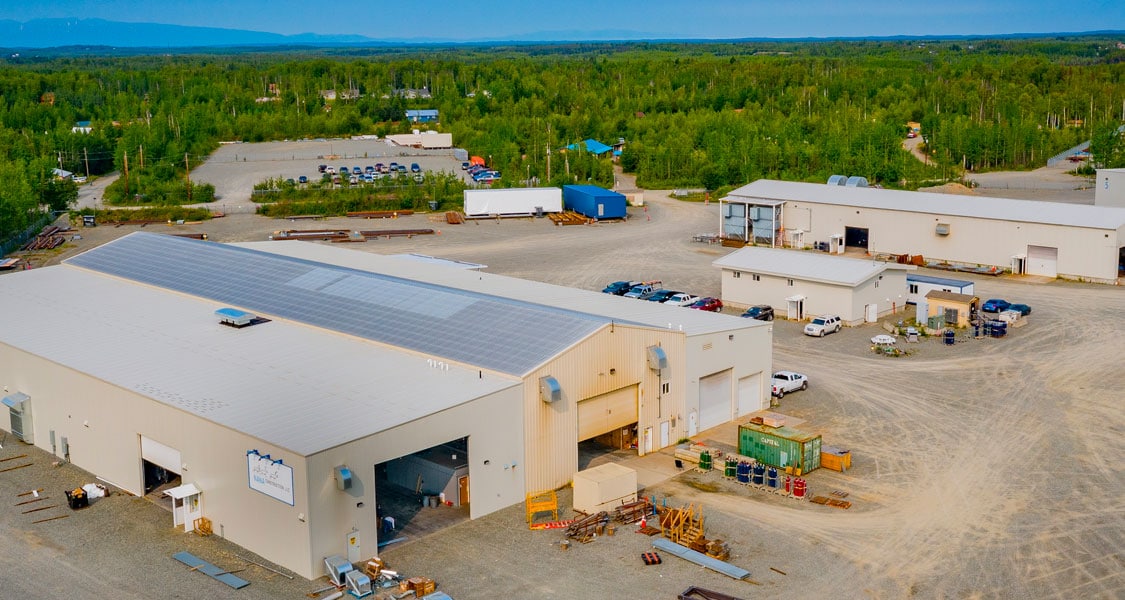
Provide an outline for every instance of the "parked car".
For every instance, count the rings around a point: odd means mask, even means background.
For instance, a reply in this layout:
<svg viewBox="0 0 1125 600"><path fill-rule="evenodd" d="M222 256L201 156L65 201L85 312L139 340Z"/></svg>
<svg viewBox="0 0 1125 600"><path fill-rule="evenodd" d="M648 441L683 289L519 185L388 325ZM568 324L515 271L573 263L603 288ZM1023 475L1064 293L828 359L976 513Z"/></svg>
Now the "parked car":
<svg viewBox="0 0 1125 600"><path fill-rule="evenodd" d="M376 174L377 173L386 173L387 171L387 166L382 163L376 163L374 166Z"/></svg>
<svg viewBox="0 0 1125 600"><path fill-rule="evenodd" d="M471 165L467 162L462 162L461 165L461 170L468 170Z"/></svg>
<svg viewBox="0 0 1125 600"><path fill-rule="evenodd" d="M637 285L641 282L627 281L618 281L610 283L601 291L604 293L621 296L628 292L634 285Z"/></svg>
<svg viewBox="0 0 1125 600"><path fill-rule="evenodd" d="M657 290L660 284L657 280L652 282L642 282L631 287L623 296L629 298L641 298L644 294L649 294Z"/></svg>
<svg viewBox="0 0 1125 600"><path fill-rule="evenodd" d="M328 168L327 165L326 165L320 164L322 165L318 165L318 172L322 174L326 172Z"/></svg>
<svg viewBox="0 0 1125 600"><path fill-rule="evenodd" d="M350 178L350 184L357 184L358 182L359 177L356 175L352 175Z"/></svg>
<svg viewBox="0 0 1125 600"><path fill-rule="evenodd" d="M643 297L640 299L655 302L662 303L672 296L681 292L676 290L662 289L660 290L656 290L651 294L647 296L641 296Z"/></svg>
<svg viewBox="0 0 1125 600"><path fill-rule="evenodd" d="M499 174L491 173L480 177L474 178L475 182L484 184L488 184L492 183L501 179L501 176Z"/></svg>
<svg viewBox="0 0 1125 600"><path fill-rule="evenodd" d="M77 184L83 184L87 182L87 177L82 175L77 175L72 177L72 181Z"/></svg>
<svg viewBox="0 0 1125 600"><path fill-rule="evenodd" d="M1013 303L1008 306L1007 310L1018 311L1023 317L1028 315L1033 311L1029 305L1020 303Z"/></svg>
<svg viewBox="0 0 1125 600"><path fill-rule="evenodd" d="M336 174L336 170L335 167L329 166L327 166L324 172L328 174L332 174L332 175Z"/></svg>
<svg viewBox="0 0 1125 600"><path fill-rule="evenodd" d="M406 173L407 169L406 165L398 164L396 170L400 173Z"/></svg>
<svg viewBox="0 0 1125 600"><path fill-rule="evenodd" d="M802 374L790 371L778 371L772 375L772 394L780 399L787 393L795 391L808 389L808 378Z"/></svg>
<svg viewBox="0 0 1125 600"><path fill-rule="evenodd" d="M308 183L308 178L307 176L301 175L298 179L298 183L303 184L304 184Z"/></svg>
<svg viewBox="0 0 1125 600"><path fill-rule="evenodd" d="M410 168L411 172L416 173L420 173L421 171L420 165L417 163L411 163Z"/></svg>
<svg viewBox="0 0 1125 600"><path fill-rule="evenodd" d="M839 316L835 315L823 315L812 319L810 323L806 325L803 331L805 335L821 337L829 333L835 333L840 331L842 327L842 322Z"/></svg>
<svg viewBox="0 0 1125 600"><path fill-rule="evenodd" d="M1007 301L1002 299L988 299L983 304L981 308L982 312L998 313L1008 309L1012 305Z"/></svg>
<svg viewBox="0 0 1125 600"><path fill-rule="evenodd" d="M699 297L684 293L678 293L673 295L663 302L663 303L667 305L683 307L688 306L695 302Z"/></svg>
<svg viewBox="0 0 1125 600"><path fill-rule="evenodd" d="M704 297L697 300L687 307L694 309L715 312L721 312L723 305L720 299L710 297Z"/></svg>
<svg viewBox="0 0 1125 600"><path fill-rule="evenodd" d="M763 321L770 321L774 320L774 309L768 305L756 305L750 307L739 316L745 318L750 318Z"/></svg>

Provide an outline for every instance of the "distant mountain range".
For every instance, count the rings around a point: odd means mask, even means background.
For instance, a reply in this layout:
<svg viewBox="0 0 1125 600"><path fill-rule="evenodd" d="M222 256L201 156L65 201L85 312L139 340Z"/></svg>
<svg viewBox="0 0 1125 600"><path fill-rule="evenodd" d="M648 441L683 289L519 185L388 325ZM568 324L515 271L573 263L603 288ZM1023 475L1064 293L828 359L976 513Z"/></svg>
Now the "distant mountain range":
<svg viewBox="0 0 1125 600"><path fill-rule="evenodd" d="M360 47L412 44L472 44L505 43L521 44L553 42L662 41L723 41L736 42L816 41L823 38L746 38L735 40L701 40L675 39L663 34L626 30L572 31L548 31L509 36L502 39L456 40L436 38L402 38L376 39L360 35L328 35L308 33L288 35L257 31L149 23L133 23L96 19L55 18L26 21L0 20L0 47L9 50L96 47L100 49L143 48L147 49L304 46L315 47L347 46ZM990 36L973 35L893 36L838 38L832 39L909 40L1003 38L1025 38L1100 35L1122 35L1122 30L1071 33L1010 34Z"/></svg>
<svg viewBox="0 0 1125 600"><path fill-rule="evenodd" d="M82 46L166 48L262 45L359 45L376 44L380 41L358 35L320 35L311 33L287 35L255 31L149 23L135 23L111 21L100 19L80 19L54 18L21 22L10 20L0 20L0 46L12 49Z"/></svg>

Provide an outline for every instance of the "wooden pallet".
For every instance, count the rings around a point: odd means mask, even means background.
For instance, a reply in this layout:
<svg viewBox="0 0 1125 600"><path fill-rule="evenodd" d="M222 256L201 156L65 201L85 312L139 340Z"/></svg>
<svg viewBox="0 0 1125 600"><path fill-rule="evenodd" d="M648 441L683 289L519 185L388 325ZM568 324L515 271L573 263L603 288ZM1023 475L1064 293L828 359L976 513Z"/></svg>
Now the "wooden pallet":
<svg viewBox="0 0 1125 600"><path fill-rule="evenodd" d="M590 219L578 213L570 211L559 213L548 213L548 216L553 223L557 226L568 225L581 225L590 223Z"/></svg>
<svg viewBox="0 0 1125 600"><path fill-rule="evenodd" d="M852 503L848 501L829 498L825 496L816 496L810 499L810 502L823 505L836 507L838 508L847 509L851 507Z"/></svg>

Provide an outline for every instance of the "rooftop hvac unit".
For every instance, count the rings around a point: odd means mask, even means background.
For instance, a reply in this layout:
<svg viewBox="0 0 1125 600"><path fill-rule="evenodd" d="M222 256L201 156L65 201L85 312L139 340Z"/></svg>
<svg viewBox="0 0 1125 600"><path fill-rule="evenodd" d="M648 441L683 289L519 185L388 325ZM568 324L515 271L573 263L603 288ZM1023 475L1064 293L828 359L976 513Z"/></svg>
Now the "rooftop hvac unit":
<svg viewBox="0 0 1125 600"><path fill-rule="evenodd" d="M868 182L865 177L856 176L852 176L847 178L846 183L845 182L846 187L868 187Z"/></svg>
<svg viewBox="0 0 1125 600"><path fill-rule="evenodd" d="M561 400L561 387L557 379L551 376L544 376L539 379L541 399L546 403L553 403Z"/></svg>
<svg viewBox="0 0 1125 600"><path fill-rule="evenodd" d="M659 346L649 346L647 349L647 361L650 369L660 371L668 368L668 361L665 351Z"/></svg>
<svg viewBox="0 0 1125 600"><path fill-rule="evenodd" d="M831 185L843 186L846 184L848 177L841 175L831 175L828 180L826 184Z"/></svg>
<svg viewBox="0 0 1125 600"><path fill-rule="evenodd" d="M215 315L219 317L222 324L229 325L235 327L244 327L253 323L256 318L254 314L233 308L222 308L215 311Z"/></svg>

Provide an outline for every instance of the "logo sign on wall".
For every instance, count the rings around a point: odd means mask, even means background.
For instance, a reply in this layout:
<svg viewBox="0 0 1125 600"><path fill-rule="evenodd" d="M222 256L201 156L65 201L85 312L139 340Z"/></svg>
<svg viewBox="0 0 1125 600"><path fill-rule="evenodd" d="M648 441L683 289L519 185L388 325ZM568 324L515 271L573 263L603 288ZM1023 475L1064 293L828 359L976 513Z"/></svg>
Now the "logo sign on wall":
<svg viewBox="0 0 1125 600"><path fill-rule="evenodd" d="M282 459L274 460L268 454L262 455L256 450L248 450L247 454L249 487L253 489L292 506L294 505L294 495L293 468L283 464Z"/></svg>

